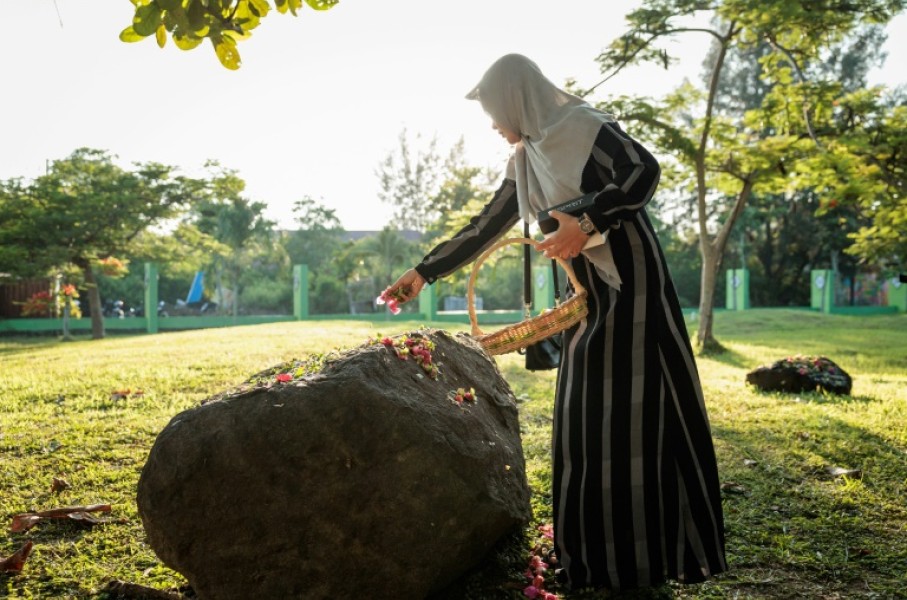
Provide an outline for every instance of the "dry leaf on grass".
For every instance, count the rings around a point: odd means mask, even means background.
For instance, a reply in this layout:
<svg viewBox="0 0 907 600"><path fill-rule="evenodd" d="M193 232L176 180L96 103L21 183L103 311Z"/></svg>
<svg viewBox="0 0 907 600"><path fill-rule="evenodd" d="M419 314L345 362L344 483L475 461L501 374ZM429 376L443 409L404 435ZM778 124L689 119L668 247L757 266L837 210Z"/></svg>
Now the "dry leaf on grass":
<svg viewBox="0 0 907 600"><path fill-rule="evenodd" d="M61 477L53 477L51 487L51 493L58 493L70 487L70 484L66 480Z"/></svg>
<svg viewBox="0 0 907 600"><path fill-rule="evenodd" d="M21 572L28 557L32 549L33 545L33 541L27 541L21 548L8 558L0 560L0 573L12 573L16 574Z"/></svg>
<svg viewBox="0 0 907 600"><path fill-rule="evenodd" d="M847 477L853 479L861 478L863 474L861 469L848 469L836 466L825 466L825 472L829 475L836 478L839 477Z"/></svg>
<svg viewBox="0 0 907 600"><path fill-rule="evenodd" d="M47 519L68 519L89 525L93 525L105 523L123 523L126 519L106 519L94 517L88 513L95 512L111 512L111 504L94 504L96 505L62 507L40 511L23 513L13 515L10 530L13 533L23 532L29 530L41 521Z"/></svg>
<svg viewBox="0 0 907 600"><path fill-rule="evenodd" d="M733 494L745 495L747 491L745 487L741 484L733 481L728 481L720 485L722 491Z"/></svg>

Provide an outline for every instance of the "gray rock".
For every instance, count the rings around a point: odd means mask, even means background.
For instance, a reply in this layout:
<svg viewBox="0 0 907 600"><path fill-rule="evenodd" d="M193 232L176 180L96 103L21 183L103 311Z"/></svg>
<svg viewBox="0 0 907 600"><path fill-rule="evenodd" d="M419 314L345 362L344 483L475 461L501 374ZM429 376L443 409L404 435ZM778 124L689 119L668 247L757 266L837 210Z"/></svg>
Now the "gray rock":
<svg viewBox="0 0 907 600"><path fill-rule="evenodd" d="M515 397L494 364L467 335L453 336L441 330L424 330L410 335L424 335L436 345L431 355L440 372L434 379L413 360L400 360L392 349L376 343L333 358L317 373L279 384L273 376L287 364L260 374L261 381L215 397L174 417L156 439L138 483L137 504L151 546L165 564L184 575L201 599L423 598L444 588L482 560L496 541L529 519L530 509ZM476 401L459 404L451 397L457 388L474 388Z"/></svg>

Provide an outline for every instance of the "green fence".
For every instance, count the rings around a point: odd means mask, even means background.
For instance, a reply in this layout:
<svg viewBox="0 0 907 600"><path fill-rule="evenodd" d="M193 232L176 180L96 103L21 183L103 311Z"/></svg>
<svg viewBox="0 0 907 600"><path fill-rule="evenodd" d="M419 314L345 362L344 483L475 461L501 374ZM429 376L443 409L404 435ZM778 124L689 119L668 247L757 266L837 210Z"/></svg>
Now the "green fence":
<svg viewBox="0 0 907 600"><path fill-rule="evenodd" d="M835 304L835 289L838 284L836 272L828 269L810 271L810 309L829 314L846 314L857 315L888 314L907 311L907 285L902 284L896 276L887 281L887 306L852 306ZM750 278L748 269L729 269L726 273L726 310L746 310L750 308Z"/></svg>
<svg viewBox="0 0 907 600"><path fill-rule="evenodd" d="M438 301L435 286L425 286L420 294L416 311L394 315L387 311L364 314L322 314L314 315L309 313L308 283L309 273L306 265L295 265L293 271L293 315L255 315L175 316L159 317L154 309L158 304L158 271L156 265L146 262L144 306L152 308L142 317L104 318L105 331L139 331L152 332L225 327L305 320L349 320L399 322L417 320L429 322L470 323L468 311L437 311ZM816 270L811 273L811 309L826 313L845 314L886 314L907 311L907 285L892 280L888 293L888 306L834 306L834 273L829 270ZM745 310L749 308L749 273L744 269L734 269L727 272L727 310ZM51 333L63 331L63 319L17 319L0 319L0 333ZM533 273L534 293L533 315L554 305L554 291L549 267L536 267ZM475 311L478 325L510 324L520 321L524 316L521 310ZM69 332L91 331L91 319L83 318L69 320ZM687 318L696 319L697 309L684 309Z"/></svg>
<svg viewBox="0 0 907 600"><path fill-rule="evenodd" d="M363 314L309 314L308 269L306 265L295 265L293 271L293 315L240 315L158 316L155 308L158 304L158 271L155 264L145 263L145 291L144 295L145 317L126 316L122 318L104 317L105 331L144 331L150 333L179 330L225 327L305 320L348 320L400 322L404 321L421 320L428 322L470 323L467 311L438 311L435 286L425 286L420 294L416 312L403 312L395 316L388 311ZM51 333L63 331L63 319L46 319L17 318L13 319L0 319L0 333ZM500 311L476 311L476 320L481 325L504 324L517 322L523 318L520 310ZM532 310L540 311L553 305L553 290L546 271L542 269L539 273L539 291L535 295L542 300ZM69 331L74 333L91 331L91 318L69 320Z"/></svg>

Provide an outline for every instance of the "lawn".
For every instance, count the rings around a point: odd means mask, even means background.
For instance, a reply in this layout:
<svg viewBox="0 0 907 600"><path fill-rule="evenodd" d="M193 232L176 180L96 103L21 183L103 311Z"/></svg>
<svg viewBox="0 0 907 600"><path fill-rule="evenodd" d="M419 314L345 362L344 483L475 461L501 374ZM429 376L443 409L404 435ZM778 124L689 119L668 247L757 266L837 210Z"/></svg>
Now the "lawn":
<svg viewBox="0 0 907 600"><path fill-rule="evenodd" d="M801 310L754 310L717 313L714 331L728 352L698 359L717 450L723 489L730 572L704 585L666 587L642 597L717 598L906 598L907 590L907 315L861 317L825 315ZM31 540L35 547L20 575L0 574L0 598L105 598L104 587L114 579L166 590L186 582L161 564L145 542L134 499L139 473L156 434L174 414L264 369L287 360L358 345L379 333L393 334L417 328L421 323L334 322L301 322L67 342L46 338L0 338L0 517L7 520L0 533L0 560ZM520 402L523 441L536 516L516 545L527 556L537 526L550 521L548 450L551 424L553 372L525 372L516 354L498 358L498 363ZM797 353L829 356L855 377L852 396L765 394L746 386L743 379L750 369ZM513 542L488 558L486 567L463 582L461 597L468 598L521 598ZM17 513L64 505L110 504L112 523L88 527L59 521L43 522L24 534L9 532L10 517ZM66 489L51 491L54 477L69 483ZM852 476L834 476L830 467L850 471ZM592 594L574 594L563 598L592 598Z"/></svg>

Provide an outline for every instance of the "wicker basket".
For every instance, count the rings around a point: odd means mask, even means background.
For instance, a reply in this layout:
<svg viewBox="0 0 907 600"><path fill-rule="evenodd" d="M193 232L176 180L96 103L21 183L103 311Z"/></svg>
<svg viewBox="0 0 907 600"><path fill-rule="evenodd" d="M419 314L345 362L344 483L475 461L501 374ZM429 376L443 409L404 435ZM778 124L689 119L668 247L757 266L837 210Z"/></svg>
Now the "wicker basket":
<svg viewBox="0 0 907 600"><path fill-rule="evenodd" d="M521 349L566 329L577 323L588 314L587 292L576 280L575 275L570 265L561 259L556 259L566 273L575 290L575 295L535 317L529 317L518 323L489 334L484 334L478 326L474 300L475 284L479 268L491 253L506 245L513 244L529 244L537 248L538 242L528 238L521 237L504 239L486 250L475 262L468 282L467 293L468 310L473 334L488 354L494 355L503 354Z"/></svg>

